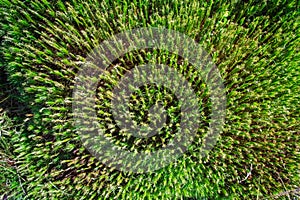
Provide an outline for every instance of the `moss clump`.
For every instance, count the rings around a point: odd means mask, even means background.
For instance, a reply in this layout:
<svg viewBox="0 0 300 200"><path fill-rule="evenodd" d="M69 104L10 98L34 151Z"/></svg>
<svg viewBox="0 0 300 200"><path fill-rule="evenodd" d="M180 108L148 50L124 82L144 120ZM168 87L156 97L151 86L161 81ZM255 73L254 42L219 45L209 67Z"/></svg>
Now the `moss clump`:
<svg viewBox="0 0 300 200"><path fill-rule="evenodd" d="M84 199L111 198L138 199L225 198L242 198L247 199L268 197L287 190L293 190L299 186L299 124L299 69L299 21L298 5L296 1L286 1L259 3L253 1L247 2L228 3L221 1L214 2L182 1L135 1L131 2L105 1L101 3L92 0L86 1L75 0L71 2L55 1L4 1L0 2L1 8L1 51L4 59L2 63L10 85L18 89L19 96L18 101L30 109L18 117L24 121L25 129L19 134L15 133L11 136L16 157L15 161L21 175L25 181L22 186L25 192L20 189L18 195L31 199ZM206 132L209 119L209 95L201 81L192 87L197 88L199 97L203 102L203 125L199 130L199 137L188 152L181 157L177 162L155 172L146 174L136 174L124 173L108 167L99 162L84 148L73 124L72 113L72 91L76 74L88 53L102 41L117 33L137 27L163 27L181 32L196 40L210 53L225 82L227 97L227 111L225 127L217 144L206 158L199 160L199 149L201 145L201 134ZM132 67L151 60L176 67L186 75L191 66L165 52L132 52L115 63L119 66ZM103 77L107 84L99 87L99 100L103 102L107 101L106 89L111 83ZM164 141L151 143L154 147L162 145ZM139 101L143 101L145 94L142 89ZM100 109L109 115L104 103ZM251 171L251 176L246 175Z"/></svg>

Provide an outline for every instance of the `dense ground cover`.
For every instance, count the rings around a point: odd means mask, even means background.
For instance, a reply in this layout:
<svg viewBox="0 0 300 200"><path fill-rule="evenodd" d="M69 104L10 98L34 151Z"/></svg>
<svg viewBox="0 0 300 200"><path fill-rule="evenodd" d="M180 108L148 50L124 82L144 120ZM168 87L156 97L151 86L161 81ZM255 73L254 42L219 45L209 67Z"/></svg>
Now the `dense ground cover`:
<svg viewBox="0 0 300 200"><path fill-rule="evenodd" d="M69 2L59 1L10 1L2 0L0 19L1 30L0 91L0 159L0 192L12 199L141 199L179 199L190 198L227 199L296 198L299 193L299 141L300 137L299 122L300 85L299 60L299 6L296 1L238 1L229 3L224 1L150 1L146 0L134 1L86 1L74 0ZM201 107L204 116L196 138L190 150L174 163L157 171L145 174L124 173L104 165L94 157L83 147L72 118L72 92L74 85L74 79L87 54L102 41L117 33L137 27L163 27L184 33L202 45L212 57L220 72L226 88L227 101L226 122L219 141L206 158L199 158L199 150L201 146L201 136L206 132L209 121L209 94L204 83L200 81L192 82L198 77L190 75L189 70L196 73L193 68L178 57L167 52L151 50L131 52L116 61L114 66L129 69L141 63L156 63L167 64L179 70L192 83L196 93L203 103ZM108 110L109 100L108 90L117 78L113 71L100 79L105 83L99 86L99 119L114 127ZM146 148L142 145L149 144L149 150L161 147L172 135L172 127L161 135L162 139L146 142L122 140L116 127L113 134L128 148ZM146 86L138 95L136 105L145 103L145 99L153 99L160 93L165 95L166 90L160 91L152 86ZM133 111L144 120L144 113L133 107ZM175 114L170 117L176 118Z"/></svg>

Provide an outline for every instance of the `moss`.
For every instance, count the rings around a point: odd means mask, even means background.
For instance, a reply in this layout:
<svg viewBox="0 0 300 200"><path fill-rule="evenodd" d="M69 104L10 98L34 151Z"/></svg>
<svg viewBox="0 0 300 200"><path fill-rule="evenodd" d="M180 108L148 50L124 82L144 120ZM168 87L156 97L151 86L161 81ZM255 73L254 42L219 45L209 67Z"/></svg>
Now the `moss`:
<svg viewBox="0 0 300 200"><path fill-rule="evenodd" d="M293 190L299 186L299 126L299 76L299 35L298 10L296 1L257 3L255 1L236 3L197 1L132 1L105 1L101 3L92 0L67 2L59 1L1 1L1 25L2 33L1 51L4 58L2 67L8 75L7 82L18 91L18 101L30 108L17 118L26 122L20 134L12 134L13 147L19 172L26 182L22 185L27 191L26 199L83 199L112 198L137 199L226 198L236 198L247 199L269 197L285 190ZM164 27L181 32L194 39L210 53L220 72L226 86L227 104L226 123L218 143L206 158L199 159L201 136L207 129L210 107L207 93L201 81L193 85L203 103L203 113L206 117L190 150L174 163L153 173L143 174L124 173L104 165L93 157L83 146L74 126L72 115L72 94L75 76L88 53L102 41L117 33L137 27ZM115 62L117 66L130 68L143 62L158 60L164 64L174 63L173 67L180 69L187 76L189 69L194 67L180 61L178 56L173 57L167 52L150 50L146 52L132 52ZM110 102L106 90L113 84L107 78L118 80L113 71L102 78L106 85L99 86L99 102ZM102 115L109 114L107 103L98 109ZM126 141L123 145L139 147L139 142ZM154 141L151 145L159 147L159 141ZM114 133L120 136L117 127ZM198 76L194 76L189 80L193 81ZM140 101L146 93L142 93Z"/></svg>

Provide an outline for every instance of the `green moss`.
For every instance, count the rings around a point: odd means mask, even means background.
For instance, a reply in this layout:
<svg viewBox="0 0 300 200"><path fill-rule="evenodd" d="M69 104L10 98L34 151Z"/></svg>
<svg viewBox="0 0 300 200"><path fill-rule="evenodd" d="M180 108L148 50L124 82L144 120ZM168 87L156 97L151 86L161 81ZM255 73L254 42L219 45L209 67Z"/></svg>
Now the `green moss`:
<svg viewBox="0 0 300 200"><path fill-rule="evenodd" d="M19 94L18 101L30 107L19 118L26 121L24 130L11 136L19 172L26 182L22 184L28 193L18 192L30 199L85 199L110 198L141 199L222 198L250 199L268 197L287 190L293 190L299 186L299 124L299 63L299 15L296 1L270 1L266 3L248 2L228 3L221 1L214 2L182 1L137 1L129 2L107 1L103 2L74 0L68 3L60 1L16 1L1 1L1 32L2 36L1 51L4 58L2 64L11 86L17 88ZM210 53L225 82L227 97L226 123L218 143L206 158L200 159L201 134L205 133L210 109L208 95L201 81L192 86L197 90L197 94L204 104L203 111L205 117L197 138L191 147L177 162L155 172L146 174L136 174L124 173L108 167L99 162L84 148L73 124L72 113L72 91L76 74L88 53L102 41L117 33L137 27L164 27L181 32L196 40ZM152 62L156 60L163 64L174 63L173 67L180 69L187 76L189 68L187 64L178 62L179 58L170 56L167 52L132 52L117 61L118 66L130 68L143 62ZM106 90L113 83L106 80L118 79L113 72L102 78L108 83L99 89L99 101L104 102L98 113L106 114L109 100ZM124 145L138 146L139 142L131 144L127 140ZM155 141L152 147L162 145ZM250 170L251 176L246 177Z"/></svg>

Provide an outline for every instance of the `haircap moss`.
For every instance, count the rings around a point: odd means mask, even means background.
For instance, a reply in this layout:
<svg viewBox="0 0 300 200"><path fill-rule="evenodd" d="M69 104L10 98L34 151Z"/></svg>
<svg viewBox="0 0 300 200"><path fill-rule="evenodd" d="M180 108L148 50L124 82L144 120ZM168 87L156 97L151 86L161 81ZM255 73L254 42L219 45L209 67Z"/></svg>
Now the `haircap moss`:
<svg viewBox="0 0 300 200"><path fill-rule="evenodd" d="M53 1L38 1L2 0L0 4L1 68L7 76L5 87L7 93L13 92L6 88L13 88L17 101L16 105L26 105L26 109L19 108L20 113L14 115L13 126L18 127L21 120L22 127L7 136L11 144L12 160L19 175L17 180L9 173L0 173L1 179L13 183L5 192L4 198L47 199L183 199L188 198L227 199L297 198L299 185L299 90L299 6L297 1L230 1L198 1L194 0L172 1L151 0L128 1L117 1L75 0L67 2L59 0ZM143 173L122 172L115 166L107 166L93 156L85 147L75 125L72 107L72 96L77 74L90 52L104 41L117 34L129 30L153 27L180 32L195 41L208 53L224 81L226 96L226 114L224 126L217 142L204 159L200 157L204 136L209 129L213 105L210 88L197 69L182 56L164 49L148 49L134 50L124 54L111 63L107 63L109 71L97 77L99 81L96 93L95 106L91 109L96 112L97 119L106 136L115 144L130 151L150 151L163 148L173 139L180 122L180 102L169 88L151 84L145 85L131 95L128 101L129 112L133 115L130 120L135 120L139 126L150 123L149 110L156 102L163 105L166 111L166 125L162 128L160 133L146 139L134 137L118 127L110 109L113 89L127 72L141 65L154 64L170 66L184 77L190 84L199 102L200 121L195 136L185 152L174 162L153 172ZM9 107L13 101L5 102L5 106ZM2 169L10 171L9 166Z"/></svg>

